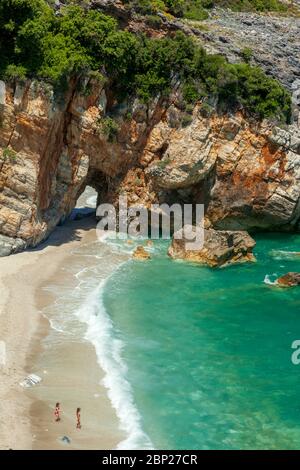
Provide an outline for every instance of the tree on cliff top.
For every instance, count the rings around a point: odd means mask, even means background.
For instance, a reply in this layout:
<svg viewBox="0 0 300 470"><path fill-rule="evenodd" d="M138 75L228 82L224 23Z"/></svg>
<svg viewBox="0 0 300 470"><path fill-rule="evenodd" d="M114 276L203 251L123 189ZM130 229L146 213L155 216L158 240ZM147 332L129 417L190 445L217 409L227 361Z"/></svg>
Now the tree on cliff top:
<svg viewBox="0 0 300 470"><path fill-rule="evenodd" d="M223 57L216 55L209 55L189 37L180 32L171 37L152 39L125 31L119 30L116 20L96 10L83 9L78 6L70 6L61 9L57 16L44 0L2 0L0 7L0 76L9 79L37 78L49 81L57 87L67 83L69 78L91 71L100 71L104 69L110 80L110 85L116 92L123 95L138 94L143 101L148 101L156 94L168 96L175 81L182 85L187 101L196 101L207 95L214 95L220 104L225 104L226 108L241 105L249 112L261 118L274 116L288 120L290 105L290 96L277 81L268 77L259 69L246 64L229 64Z"/></svg>
<svg viewBox="0 0 300 470"><path fill-rule="evenodd" d="M23 24L24 24L29 20L34 19L48 9L47 4L42 0L1 0L0 5L0 55L1 59L0 70L3 70L15 56L17 48L16 42L18 33Z"/></svg>
<svg viewBox="0 0 300 470"><path fill-rule="evenodd" d="M276 11L286 11L287 7L284 3L279 0L123 0L124 3L132 7L133 7L141 13L146 15L148 14L152 15L160 11L165 11L177 17L182 17L195 20L202 20L208 17L207 10L208 10L214 7L220 7L229 8L235 11Z"/></svg>

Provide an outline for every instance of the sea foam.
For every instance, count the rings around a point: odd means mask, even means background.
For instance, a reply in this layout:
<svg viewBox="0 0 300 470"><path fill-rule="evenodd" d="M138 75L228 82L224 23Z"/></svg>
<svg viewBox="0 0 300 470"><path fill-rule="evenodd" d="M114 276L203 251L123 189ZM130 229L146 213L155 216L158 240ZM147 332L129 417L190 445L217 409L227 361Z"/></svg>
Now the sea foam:
<svg viewBox="0 0 300 470"><path fill-rule="evenodd" d="M56 341L59 343L65 335L73 336L75 340L83 337L95 346L98 363L104 372L103 384L107 390L107 394L118 417L120 428L125 434L125 439L118 444L117 449L153 449L153 444L143 429L140 414L135 404L132 388L127 378L127 367L122 355L122 350L124 346L103 303L103 294L106 283L116 268L130 259L128 250L133 250L132 246L126 246L122 241L115 239L112 235L112 239L104 238L102 243L94 242L83 245L78 249L72 251L73 259L71 266L65 266L65 269L73 275L75 280L75 287L73 282L62 285L52 284L45 289L56 297L55 301L48 307L43 312L55 334L49 341L49 347L53 347ZM87 329L78 327L74 321L74 317L82 324L87 325ZM69 298L69 302L67 304L65 298Z"/></svg>
<svg viewBox="0 0 300 470"><path fill-rule="evenodd" d="M275 274L266 274L265 278L264 279L264 283L268 285L273 285L273 286L278 284L277 279L278 275L274 273Z"/></svg>
<svg viewBox="0 0 300 470"><path fill-rule="evenodd" d="M277 250L276 250L271 250L270 253L270 255L274 258L278 260L300 260L300 252L298 251Z"/></svg>
<svg viewBox="0 0 300 470"><path fill-rule="evenodd" d="M105 308L103 300L103 293L107 280L104 280L89 296L83 306L76 311L76 315L81 321L86 323L88 328L85 337L89 341L94 345L96 352L98 361L105 374L103 383L107 390L109 398L120 422L120 427L127 435L126 439L119 443L117 447L118 450L131 449L153 449L153 445L147 435L142 428L141 417L135 404L131 386L126 377L127 373L127 367L122 357L121 353L124 346L122 340L118 338L113 323L108 314Z"/></svg>

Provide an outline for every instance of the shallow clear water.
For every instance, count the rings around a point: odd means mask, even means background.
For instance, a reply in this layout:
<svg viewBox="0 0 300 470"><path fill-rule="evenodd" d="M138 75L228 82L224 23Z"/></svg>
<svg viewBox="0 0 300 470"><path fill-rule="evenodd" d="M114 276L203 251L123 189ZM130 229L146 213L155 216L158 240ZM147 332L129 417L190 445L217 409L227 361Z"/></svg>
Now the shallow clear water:
<svg viewBox="0 0 300 470"><path fill-rule="evenodd" d="M209 449L300 448L300 366L291 364L292 341L300 338L300 288L282 289L264 283L265 276L300 270L300 258L287 252L300 250L300 235L256 235L257 245L256 249L257 263L233 266L225 269L211 269L168 259L166 255L167 242L157 242L154 248L152 261L146 262L130 261L122 265L106 283L103 295L104 305L123 344L122 357L128 368L126 373L132 388L135 403L142 417L143 427L156 448L183 449Z"/></svg>

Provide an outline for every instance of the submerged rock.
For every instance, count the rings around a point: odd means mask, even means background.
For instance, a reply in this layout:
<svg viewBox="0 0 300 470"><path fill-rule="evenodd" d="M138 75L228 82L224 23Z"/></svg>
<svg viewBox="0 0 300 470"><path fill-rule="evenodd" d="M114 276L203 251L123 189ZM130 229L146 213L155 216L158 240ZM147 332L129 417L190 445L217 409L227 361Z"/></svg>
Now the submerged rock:
<svg viewBox="0 0 300 470"><path fill-rule="evenodd" d="M150 254L145 250L143 246L138 246L133 253L133 258L136 259L143 260L147 260L151 258Z"/></svg>
<svg viewBox="0 0 300 470"><path fill-rule="evenodd" d="M212 229L204 230L204 242L202 248L195 250L187 249L187 243L191 242L190 236L191 230L195 232L195 228L190 226L186 226L174 234L171 245L168 251L169 256L175 259L182 259L207 265L211 267L223 267L234 263L238 263L250 261L256 261L252 251L256 243L252 237L245 231L217 231Z"/></svg>
<svg viewBox="0 0 300 470"><path fill-rule="evenodd" d="M290 272L282 276L277 279L277 284L283 287L291 287L300 285L300 273L294 272Z"/></svg>

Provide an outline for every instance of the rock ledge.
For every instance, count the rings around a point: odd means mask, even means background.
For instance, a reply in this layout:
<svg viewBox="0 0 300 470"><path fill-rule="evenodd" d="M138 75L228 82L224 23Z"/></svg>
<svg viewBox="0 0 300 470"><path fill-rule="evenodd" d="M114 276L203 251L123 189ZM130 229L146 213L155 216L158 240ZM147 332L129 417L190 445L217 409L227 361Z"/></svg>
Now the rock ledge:
<svg viewBox="0 0 300 470"><path fill-rule="evenodd" d="M256 243L250 235L245 231L217 231L212 229L204 230L204 240L203 247L198 250L190 250L186 249L187 242L191 242L187 235L189 230L195 231L195 227L186 226L174 234L171 245L168 251L169 256L174 259L183 259L189 261L195 262L213 267L223 267L231 264L252 261L256 261L252 251Z"/></svg>

